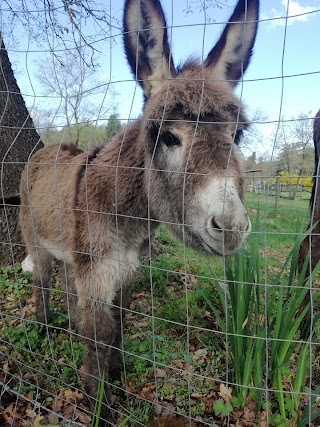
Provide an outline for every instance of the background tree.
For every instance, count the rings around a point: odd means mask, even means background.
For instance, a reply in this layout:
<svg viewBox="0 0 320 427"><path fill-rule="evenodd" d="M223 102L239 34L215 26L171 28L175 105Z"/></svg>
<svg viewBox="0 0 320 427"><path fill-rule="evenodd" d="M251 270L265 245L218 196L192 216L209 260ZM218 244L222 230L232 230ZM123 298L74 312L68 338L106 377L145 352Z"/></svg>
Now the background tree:
<svg viewBox="0 0 320 427"><path fill-rule="evenodd" d="M247 157L245 162L246 168L247 171L256 169L257 165L257 156L255 151L253 151L251 155Z"/></svg>
<svg viewBox="0 0 320 427"><path fill-rule="evenodd" d="M282 120L276 137L276 146L278 147L278 151L276 159L277 163L277 174L288 175L289 183L292 178L292 184L289 191L290 191L289 198L295 199L299 186L303 177L308 176L312 176L313 172L314 160L313 137L313 121L311 117L311 112L307 113L309 114L301 113L297 118L293 118L289 121Z"/></svg>
<svg viewBox="0 0 320 427"><path fill-rule="evenodd" d="M58 127L64 126L64 142L72 143L78 146L80 141L81 135L85 127L105 117L113 106L115 96L115 92L110 84L104 85L96 79L96 73L100 67L95 63L93 67L88 67L83 59L89 57L89 54L75 55L65 52L59 56L47 57L38 64L38 70L36 76L41 85L43 94L51 100L52 108L55 112L54 121ZM108 104L103 104L103 96L105 92L109 92L109 98L112 101ZM94 98L97 102L92 101Z"/></svg>
<svg viewBox="0 0 320 427"><path fill-rule="evenodd" d="M261 125L265 124L267 120L267 114L260 109L256 109L250 116L249 121L250 119L250 126L249 131L244 133L239 146L241 152L245 158L250 157L253 153L257 151L257 147L262 144L265 139L263 135Z"/></svg>
<svg viewBox="0 0 320 427"><path fill-rule="evenodd" d="M298 176L302 176L306 174L310 174L313 170L314 160L313 137L313 120L311 117L311 110L307 114L301 113L293 123L292 130L292 134L294 142L294 148L296 149L298 156L300 160L297 164L296 169Z"/></svg>
<svg viewBox="0 0 320 427"><path fill-rule="evenodd" d="M21 172L30 155L35 151L43 146L39 136L35 129L16 81L7 52L0 33L1 48L0 53L0 147L1 170L0 187L2 196L19 192L20 180ZM0 210L0 262L3 264L11 263L15 260L15 255L19 255L24 252L23 247L15 246L21 244L21 238L17 223L18 207L7 207Z"/></svg>
<svg viewBox="0 0 320 427"><path fill-rule="evenodd" d="M81 133L75 125L63 126L58 127L50 117L55 117L55 114L49 110L48 111L32 106L29 109L35 127L42 140L45 145L54 144L60 144L64 142L73 142L79 137L78 146L84 150L88 150L96 146L101 145L109 141L122 127L121 123L116 113L110 114L107 126L104 124L93 124L89 123L81 128Z"/></svg>
<svg viewBox="0 0 320 427"><path fill-rule="evenodd" d="M289 193L289 199L295 199L298 190L302 190L311 191L311 178L313 174L314 155L312 131L312 125L313 121L311 112L300 114L296 117L286 121L285 117L281 117L280 121L275 126L275 130L270 137L264 136L259 125L266 122L266 117L260 110L253 113L253 125L248 133L247 132L241 142L240 149L244 156L246 170L256 170L260 172L247 174L247 180L248 184L257 186L259 182L262 188L266 188L270 185L274 187L276 180L272 178L278 177L283 190ZM258 153L259 146L265 147L265 152Z"/></svg>
<svg viewBox="0 0 320 427"><path fill-rule="evenodd" d="M106 129L105 136L106 134L106 142L108 142L121 130L123 126L120 120L119 121L119 117L118 113L113 113L109 116L108 123Z"/></svg>
<svg viewBox="0 0 320 427"><path fill-rule="evenodd" d="M88 150L96 146L106 143L106 125L96 125L88 124L81 132L79 142L79 147L85 150ZM46 132L43 136L43 140L44 144L59 144L67 142L65 136L67 131L72 141L76 138L77 129L74 127L69 128L63 127L61 128L52 128Z"/></svg>
<svg viewBox="0 0 320 427"><path fill-rule="evenodd" d="M33 121L34 126L37 132L45 145L45 136L51 133L49 132L53 132L57 129L54 123L52 118L56 116L54 110L47 109L43 109L37 106L33 105L27 105L28 110Z"/></svg>

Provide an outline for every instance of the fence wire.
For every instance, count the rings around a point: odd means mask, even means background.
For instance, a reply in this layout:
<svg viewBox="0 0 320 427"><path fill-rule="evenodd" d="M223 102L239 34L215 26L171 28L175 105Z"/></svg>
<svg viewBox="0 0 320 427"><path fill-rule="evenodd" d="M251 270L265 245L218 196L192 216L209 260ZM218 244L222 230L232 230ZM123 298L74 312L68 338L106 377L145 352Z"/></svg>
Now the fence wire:
<svg viewBox="0 0 320 427"><path fill-rule="evenodd" d="M0 236L2 248L0 275L0 424L6 427L46 425L65 426L320 426L319 373L319 217L318 194L320 121L314 86L319 80L320 68L307 35L316 34L320 9L288 0L267 11L263 3L257 20L257 0L240 1L235 11L231 2L161 0L168 22L164 22L159 1L144 0L110 1L103 5L90 2L3 2L0 6L0 129L1 175ZM311 58L308 67L292 64L292 46L296 44L296 58ZM175 68L177 59L190 55L195 49L198 56ZM258 33L251 61L247 71L257 22ZM292 87L298 96L293 106ZM122 23L125 2L128 10ZM267 39L274 48L267 51ZM136 78L130 78L130 66Z"/></svg>

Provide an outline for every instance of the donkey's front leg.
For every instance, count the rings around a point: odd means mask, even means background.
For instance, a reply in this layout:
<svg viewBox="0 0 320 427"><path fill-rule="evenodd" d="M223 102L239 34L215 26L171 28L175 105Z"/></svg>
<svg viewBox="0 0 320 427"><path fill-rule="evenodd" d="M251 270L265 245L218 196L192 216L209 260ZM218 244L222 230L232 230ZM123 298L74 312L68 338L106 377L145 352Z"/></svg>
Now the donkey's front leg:
<svg viewBox="0 0 320 427"><path fill-rule="evenodd" d="M95 302L84 308L80 308L79 314L81 318L79 326L79 332L82 337L85 351L83 365L84 382L86 390L91 397L96 398L100 380L104 374L105 382L108 378L108 365L109 357L116 333L116 325L112 313L111 308L104 304Z"/></svg>
<svg viewBox="0 0 320 427"><path fill-rule="evenodd" d="M32 277L33 283L33 294L35 299L36 315L38 321L42 323L47 323L49 318L49 301L50 285L52 270L52 257L45 248L40 247L36 249L30 249L29 253L34 264Z"/></svg>
<svg viewBox="0 0 320 427"><path fill-rule="evenodd" d="M116 324L112 310L112 302L115 295L113 278L108 272L105 264L98 264L98 262L93 264L85 270L81 268L74 271L75 277L75 281L78 297L78 314L79 324L78 329L83 342L85 351L83 365L83 380L86 392L92 399L96 398L102 376L104 374L105 384L108 380L108 369L109 357L114 341L116 333ZM102 415L104 418L108 412L108 406L107 389L105 387Z"/></svg>

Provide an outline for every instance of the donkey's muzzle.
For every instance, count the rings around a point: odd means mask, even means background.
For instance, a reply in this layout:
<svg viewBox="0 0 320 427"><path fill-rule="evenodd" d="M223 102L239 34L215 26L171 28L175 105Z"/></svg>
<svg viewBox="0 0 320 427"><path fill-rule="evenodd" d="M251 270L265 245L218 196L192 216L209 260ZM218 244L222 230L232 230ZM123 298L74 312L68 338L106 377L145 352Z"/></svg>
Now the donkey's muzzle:
<svg viewBox="0 0 320 427"><path fill-rule="evenodd" d="M230 255L241 247L243 241L247 238L251 231L251 222L248 216L245 212L238 212L239 216L231 219L227 214L217 218L213 216L208 220L206 229L208 236L207 244L216 252L222 255Z"/></svg>

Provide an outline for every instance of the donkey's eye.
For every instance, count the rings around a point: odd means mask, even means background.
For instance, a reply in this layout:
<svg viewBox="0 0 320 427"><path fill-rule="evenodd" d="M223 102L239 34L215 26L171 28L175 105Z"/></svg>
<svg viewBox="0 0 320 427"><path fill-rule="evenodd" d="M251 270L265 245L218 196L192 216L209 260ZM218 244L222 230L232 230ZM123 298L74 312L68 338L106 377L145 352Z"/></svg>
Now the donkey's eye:
<svg viewBox="0 0 320 427"><path fill-rule="evenodd" d="M237 131L235 135L233 133L234 143L237 145L239 145L241 139L243 135L243 130L241 129Z"/></svg>
<svg viewBox="0 0 320 427"><path fill-rule="evenodd" d="M180 141L175 135L168 131L164 131L161 135L161 139L165 144L168 148L172 148L172 147L180 145Z"/></svg>

